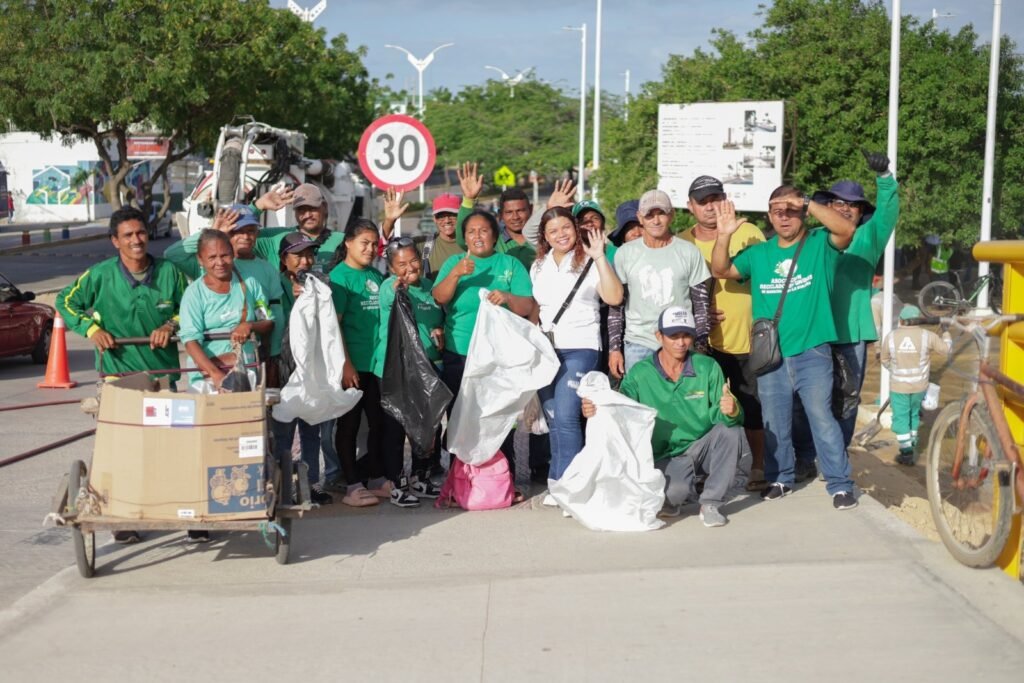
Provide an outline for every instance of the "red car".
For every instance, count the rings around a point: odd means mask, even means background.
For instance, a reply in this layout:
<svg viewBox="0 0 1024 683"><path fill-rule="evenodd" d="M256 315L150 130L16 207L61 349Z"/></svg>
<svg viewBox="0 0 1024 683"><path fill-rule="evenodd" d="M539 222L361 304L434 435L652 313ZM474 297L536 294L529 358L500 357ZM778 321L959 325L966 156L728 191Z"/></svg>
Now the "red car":
<svg viewBox="0 0 1024 683"><path fill-rule="evenodd" d="M56 314L55 309L45 304L32 303L35 297L34 292L22 292L8 279L0 273L0 357L30 355L33 361L38 364L47 363L54 319Z"/></svg>

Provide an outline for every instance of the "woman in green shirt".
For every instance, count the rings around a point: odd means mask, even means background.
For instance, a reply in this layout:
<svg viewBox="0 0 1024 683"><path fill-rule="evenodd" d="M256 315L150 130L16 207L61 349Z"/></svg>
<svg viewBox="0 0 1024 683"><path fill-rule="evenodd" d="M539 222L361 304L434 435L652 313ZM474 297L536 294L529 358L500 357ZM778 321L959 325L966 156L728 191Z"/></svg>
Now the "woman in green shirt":
<svg viewBox="0 0 1024 683"><path fill-rule="evenodd" d="M368 497L386 498L399 507L415 507L420 501L400 487L401 482L391 479L385 465L383 416L379 379L373 372L373 358L378 341L380 322L379 291L384 278L372 265L377 249L379 231L372 221L359 219L346 228L344 241L335 254L338 263L330 272L332 295L341 328L345 355L342 383L344 388L357 388L364 393L354 409L337 419L335 446L348 487L343 502L365 505ZM360 460L358 470L356 459L357 437L364 413L367 420L366 456Z"/></svg>

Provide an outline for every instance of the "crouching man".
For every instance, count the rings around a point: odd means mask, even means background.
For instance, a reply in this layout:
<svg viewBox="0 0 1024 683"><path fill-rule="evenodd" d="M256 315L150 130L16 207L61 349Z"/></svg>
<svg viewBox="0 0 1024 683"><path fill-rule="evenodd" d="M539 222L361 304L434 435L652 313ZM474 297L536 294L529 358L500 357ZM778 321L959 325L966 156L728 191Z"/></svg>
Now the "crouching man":
<svg viewBox="0 0 1024 683"><path fill-rule="evenodd" d="M725 382L722 371L711 357L690 352L696 333L693 315L679 306L672 306L661 312L655 336L661 347L653 355L636 364L626 373L619 390L623 395L658 411L651 442L655 464L666 475L666 502L678 509L691 495L695 476L705 476L703 491L700 496L700 517L706 527L724 526L728 521L721 509L726 495L734 480L741 455L747 446L742 427L743 419L741 408ZM584 398L583 411L584 417L592 417L597 410L594 404Z"/></svg>

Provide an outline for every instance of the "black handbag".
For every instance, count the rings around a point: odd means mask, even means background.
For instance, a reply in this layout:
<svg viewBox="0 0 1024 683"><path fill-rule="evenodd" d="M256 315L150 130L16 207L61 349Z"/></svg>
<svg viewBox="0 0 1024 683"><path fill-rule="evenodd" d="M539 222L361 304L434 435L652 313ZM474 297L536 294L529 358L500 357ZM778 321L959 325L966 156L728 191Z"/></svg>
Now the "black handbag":
<svg viewBox="0 0 1024 683"><path fill-rule="evenodd" d="M770 319L760 318L753 321L750 336L750 351L748 361L750 368L758 377L781 367L782 359L778 333L778 323L782 312L783 306L798 259L806 238L806 232L798 245L790 266L774 317Z"/></svg>
<svg viewBox="0 0 1024 683"><path fill-rule="evenodd" d="M551 330L544 332L544 333L554 349L555 344L554 335L554 328L560 320L570 304L594 262L590 259L584 267L573 287L552 322Z"/></svg>

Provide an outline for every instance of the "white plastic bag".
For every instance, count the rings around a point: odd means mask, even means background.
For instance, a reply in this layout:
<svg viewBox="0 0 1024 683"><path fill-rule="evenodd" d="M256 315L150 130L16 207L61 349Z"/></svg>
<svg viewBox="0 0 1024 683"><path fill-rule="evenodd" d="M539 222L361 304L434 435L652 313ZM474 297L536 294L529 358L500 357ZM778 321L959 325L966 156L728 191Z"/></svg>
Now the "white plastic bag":
<svg viewBox="0 0 1024 683"><path fill-rule="evenodd" d="M480 289L481 302L472 336L461 386L448 425L448 450L467 464L480 465L489 461L500 448L504 439L535 392L551 383L560 365L551 344L537 326L507 310L486 300L488 290Z"/></svg>
<svg viewBox="0 0 1024 683"><path fill-rule="evenodd" d="M929 383L927 390L922 402L922 408L927 411L931 411L936 409L939 407L940 385L933 383Z"/></svg>
<svg viewBox="0 0 1024 683"><path fill-rule="evenodd" d="M342 370L345 358L344 348L329 286L314 277L307 277L302 293L295 302L289 318L289 342L296 368L280 393L280 402L271 409L274 419L287 423L298 417L313 425L341 416L351 410L361 398L362 392L356 389L341 389Z"/></svg>
<svg viewBox="0 0 1024 683"><path fill-rule="evenodd" d="M587 421L585 447L574 459L558 481L549 480L549 491L560 507L589 529L599 531L645 531L660 529L665 523L656 517L664 504L665 477L654 466L651 439L657 411L610 389L609 379L602 373L594 371L586 374L580 381L578 395L593 402L597 408L595 415Z"/></svg>

